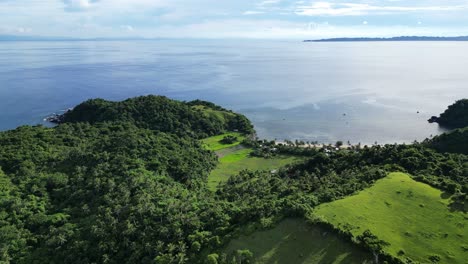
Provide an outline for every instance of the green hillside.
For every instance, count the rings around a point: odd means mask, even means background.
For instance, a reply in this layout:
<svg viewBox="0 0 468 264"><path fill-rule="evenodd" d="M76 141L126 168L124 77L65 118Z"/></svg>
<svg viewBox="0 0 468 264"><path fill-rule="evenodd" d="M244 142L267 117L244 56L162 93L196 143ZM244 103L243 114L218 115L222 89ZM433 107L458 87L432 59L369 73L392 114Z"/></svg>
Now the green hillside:
<svg viewBox="0 0 468 264"><path fill-rule="evenodd" d="M320 227L307 224L304 220L298 219L286 219L281 222L275 227L269 230L259 231L249 235L244 235L231 241L224 250L224 254L231 256L235 255L238 250L250 250L253 254L254 259L253 263L261 264L272 263L316 264L316 263L339 264L354 264L371 263L372 256L351 243L345 242L334 234Z"/></svg>
<svg viewBox="0 0 468 264"><path fill-rule="evenodd" d="M467 225L468 215L459 211L450 210L450 198L442 192L425 184L414 181L407 174L399 173L392 173L387 177L376 182L374 186L363 191L358 194L344 199L321 205L316 209L315 214L321 216L335 226L350 231L356 236L361 234L368 229L380 239L391 244L383 249L394 256L398 256L402 259L409 258L424 263L428 263L431 256L438 256L442 259L439 263L466 264L468 259L468 229Z"/></svg>

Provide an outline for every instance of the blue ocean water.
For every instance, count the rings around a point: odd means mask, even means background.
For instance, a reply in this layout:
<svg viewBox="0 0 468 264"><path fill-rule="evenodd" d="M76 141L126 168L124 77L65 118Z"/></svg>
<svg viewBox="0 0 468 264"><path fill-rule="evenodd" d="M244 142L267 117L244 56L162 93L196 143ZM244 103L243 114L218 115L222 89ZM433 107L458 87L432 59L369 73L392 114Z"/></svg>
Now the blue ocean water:
<svg viewBox="0 0 468 264"><path fill-rule="evenodd" d="M253 121L259 137L273 139L297 139L330 143L340 140L356 143L400 143L423 139L443 132L436 124L428 124L426 120L433 115L437 115L457 99L468 97L468 46L462 42L338 43L303 43L299 41L188 40L187 40L160 40L156 41L114 41L0 42L0 130L12 129L23 124L40 124L47 115L71 107L89 98L101 98L119 100L139 95L158 94L181 100L204 99L245 114Z"/></svg>

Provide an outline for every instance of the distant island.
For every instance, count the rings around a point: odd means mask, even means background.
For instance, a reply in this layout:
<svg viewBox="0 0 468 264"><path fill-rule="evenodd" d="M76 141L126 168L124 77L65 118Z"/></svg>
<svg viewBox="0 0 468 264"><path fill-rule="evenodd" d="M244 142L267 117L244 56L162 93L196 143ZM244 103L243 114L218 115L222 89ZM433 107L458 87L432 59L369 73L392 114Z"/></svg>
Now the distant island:
<svg viewBox="0 0 468 264"><path fill-rule="evenodd" d="M448 37L441 37L419 36L398 36L400 37L382 38L367 38L363 37L355 38L331 38L327 39L309 40L304 40L304 42L385 42L396 41L394 42L403 41L468 41L468 36Z"/></svg>

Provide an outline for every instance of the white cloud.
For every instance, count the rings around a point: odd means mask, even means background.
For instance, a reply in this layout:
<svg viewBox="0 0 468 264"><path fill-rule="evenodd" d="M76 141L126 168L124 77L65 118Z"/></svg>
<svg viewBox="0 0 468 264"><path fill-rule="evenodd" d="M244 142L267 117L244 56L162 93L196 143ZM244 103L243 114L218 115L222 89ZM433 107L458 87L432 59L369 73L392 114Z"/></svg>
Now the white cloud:
<svg viewBox="0 0 468 264"><path fill-rule="evenodd" d="M86 10L90 8L96 3L99 1L97 0L63 0L63 1L65 5L65 10L68 11L81 11Z"/></svg>
<svg viewBox="0 0 468 264"><path fill-rule="evenodd" d="M356 3L342 3L320 2L316 2L309 5L298 5L295 12L297 15L308 16L353 16L364 15L372 13L378 13L383 14L387 13L404 12L433 11L459 11L468 9L468 5L440 6L384 6Z"/></svg>
<svg viewBox="0 0 468 264"><path fill-rule="evenodd" d="M262 14L265 12L259 11L246 11L242 14L245 15L255 15Z"/></svg>
<svg viewBox="0 0 468 264"><path fill-rule="evenodd" d="M261 2L256 5L263 7L264 6L265 6L277 4L281 2L281 0L265 0Z"/></svg>
<svg viewBox="0 0 468 264"><path fill-rule="evenodd" d="M448 1L432 0L407 1L401 0L281 0L242 0L230 1L208 0L7 0L0 0L0 33L51 36L92 37L112 37L129 36L189 38L193 37L208 38L293 38L297 39L331 37L340 37L414 35L468 35L468 0L452 0ZM385 17L379 18L373 15L392 14L392 18ZM362 18L352 17L363 14ZM365 26L364 19L370 22Z"/></svg>

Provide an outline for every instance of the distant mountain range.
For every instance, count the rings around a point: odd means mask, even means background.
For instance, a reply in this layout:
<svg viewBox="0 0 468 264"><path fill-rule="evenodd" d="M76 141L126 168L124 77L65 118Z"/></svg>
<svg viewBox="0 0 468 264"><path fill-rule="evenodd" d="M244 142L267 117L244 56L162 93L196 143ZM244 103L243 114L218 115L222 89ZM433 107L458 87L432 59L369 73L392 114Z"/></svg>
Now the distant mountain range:
<svg viewBox="0 0 468 264"><path fill-rule="evenodd" d="M381 38L334 38L314 40L304 40L304 42L382 42L389 41L387 42L393 41L397 42L398 41L468 41L468 36L448 37L440 37L418 36L399 36L401 37Z"/></svg>

